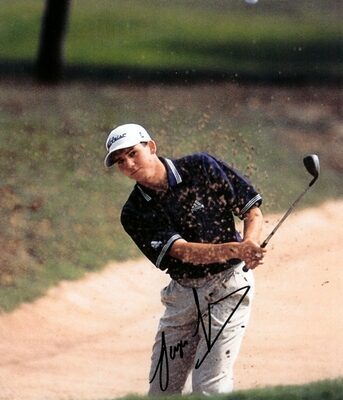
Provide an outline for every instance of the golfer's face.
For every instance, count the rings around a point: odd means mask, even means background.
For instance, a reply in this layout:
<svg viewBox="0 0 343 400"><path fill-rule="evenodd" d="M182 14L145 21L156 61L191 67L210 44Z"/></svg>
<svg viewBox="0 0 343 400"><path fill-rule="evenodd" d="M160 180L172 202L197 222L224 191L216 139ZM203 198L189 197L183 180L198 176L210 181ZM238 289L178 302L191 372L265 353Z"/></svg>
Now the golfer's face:
<svg viewBox="0 0 343 400"><path fill-rule="evenodd" d="M152 153L149 144L138 144L132 147L118 151L119 154L116 158L117 165L120 171L126 176L137 181L143 181L151 175L152 171Z"/></svg>

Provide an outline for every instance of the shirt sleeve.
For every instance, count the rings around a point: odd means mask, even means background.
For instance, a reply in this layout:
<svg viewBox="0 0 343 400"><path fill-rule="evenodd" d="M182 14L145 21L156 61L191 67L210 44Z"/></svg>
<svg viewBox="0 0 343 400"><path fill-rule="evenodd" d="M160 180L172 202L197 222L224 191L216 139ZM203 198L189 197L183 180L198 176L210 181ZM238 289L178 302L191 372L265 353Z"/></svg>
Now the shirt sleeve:
<svg viewBox="0 0 343 400"><path fill-rule="evenodd" d="M144 255L158 268L165 271L168 267L166 264L168 251L172 245L176 240L181 238L181 235L175 230L166 214L161 210L148 213L139 213L135 210L127 206L123 208L121 216L121 222L123 227Z"/></svg>
<svg viewBox="0 0 343 400"><path fill-rule="evenodd" d="M243 219L245 213L255 206L259 207L262 203L262 197L256 190L248 179L235 169L224 162L219 160L212 156L205 154L203 160L203 166L209 180L210 184L217 188L218 194L219 196L223 196L228 207L232 213L242 219Z"/></svg>

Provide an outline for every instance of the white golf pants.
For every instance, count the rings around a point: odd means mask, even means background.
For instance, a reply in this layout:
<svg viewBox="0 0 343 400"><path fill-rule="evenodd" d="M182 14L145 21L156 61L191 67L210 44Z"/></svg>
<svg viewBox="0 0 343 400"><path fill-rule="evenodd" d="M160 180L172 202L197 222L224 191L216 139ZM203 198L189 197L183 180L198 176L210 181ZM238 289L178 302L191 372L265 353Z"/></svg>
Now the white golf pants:
<svg viewBox="0 0 343 400"><path fill-rule="evenodd" d="M234 268L222 272L207 278L196 280L185 280L180 283L173 280L161 292L161 300L165 307L165 311L160 321L153 348L149 380L150 384L149 395L174 394L180 394L184 388L188 375L192 373L192 392L200 394L213 394L228 393L233 390L233 366L238 354L248 321L254 289L254 281L252 271L242 272L242 263Z"/></svg>

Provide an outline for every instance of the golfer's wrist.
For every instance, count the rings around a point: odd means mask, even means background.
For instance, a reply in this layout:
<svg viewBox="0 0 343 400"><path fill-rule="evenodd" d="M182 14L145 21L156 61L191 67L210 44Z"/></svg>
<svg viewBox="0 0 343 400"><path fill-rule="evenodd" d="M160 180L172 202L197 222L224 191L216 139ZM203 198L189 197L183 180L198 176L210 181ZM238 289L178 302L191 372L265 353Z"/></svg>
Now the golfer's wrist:
<svg viewBox="0 0 343 400"><path fill-rule="evenodd" d="M259 246L260 244L260 240L258 236L256 235L257 236L250 235L252 236L246 236L243 238L243 242L245 243L249 243L254 244Z"/></svg>

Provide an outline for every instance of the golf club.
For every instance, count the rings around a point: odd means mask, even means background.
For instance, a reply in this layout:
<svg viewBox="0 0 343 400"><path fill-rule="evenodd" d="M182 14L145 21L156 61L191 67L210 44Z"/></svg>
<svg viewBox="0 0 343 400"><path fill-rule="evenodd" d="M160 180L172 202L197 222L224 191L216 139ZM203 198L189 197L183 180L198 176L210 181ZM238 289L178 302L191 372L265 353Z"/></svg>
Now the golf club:
<svg viewBox="0 0 343 400"><path fill-rule="evenodd" d="M315 154L311 154L304 157L303 162L305 167L307 171L313 178L309 184L306 188L293 203L283 216L275 227L261 245L261 248L265 248L269 241L279 228L281 225L290 214L293 210L297 204L317 180L319 176L320 172L320 166L319 157ZM248 267L244 266L242 271L246 272L248 271Z"/></svg>

